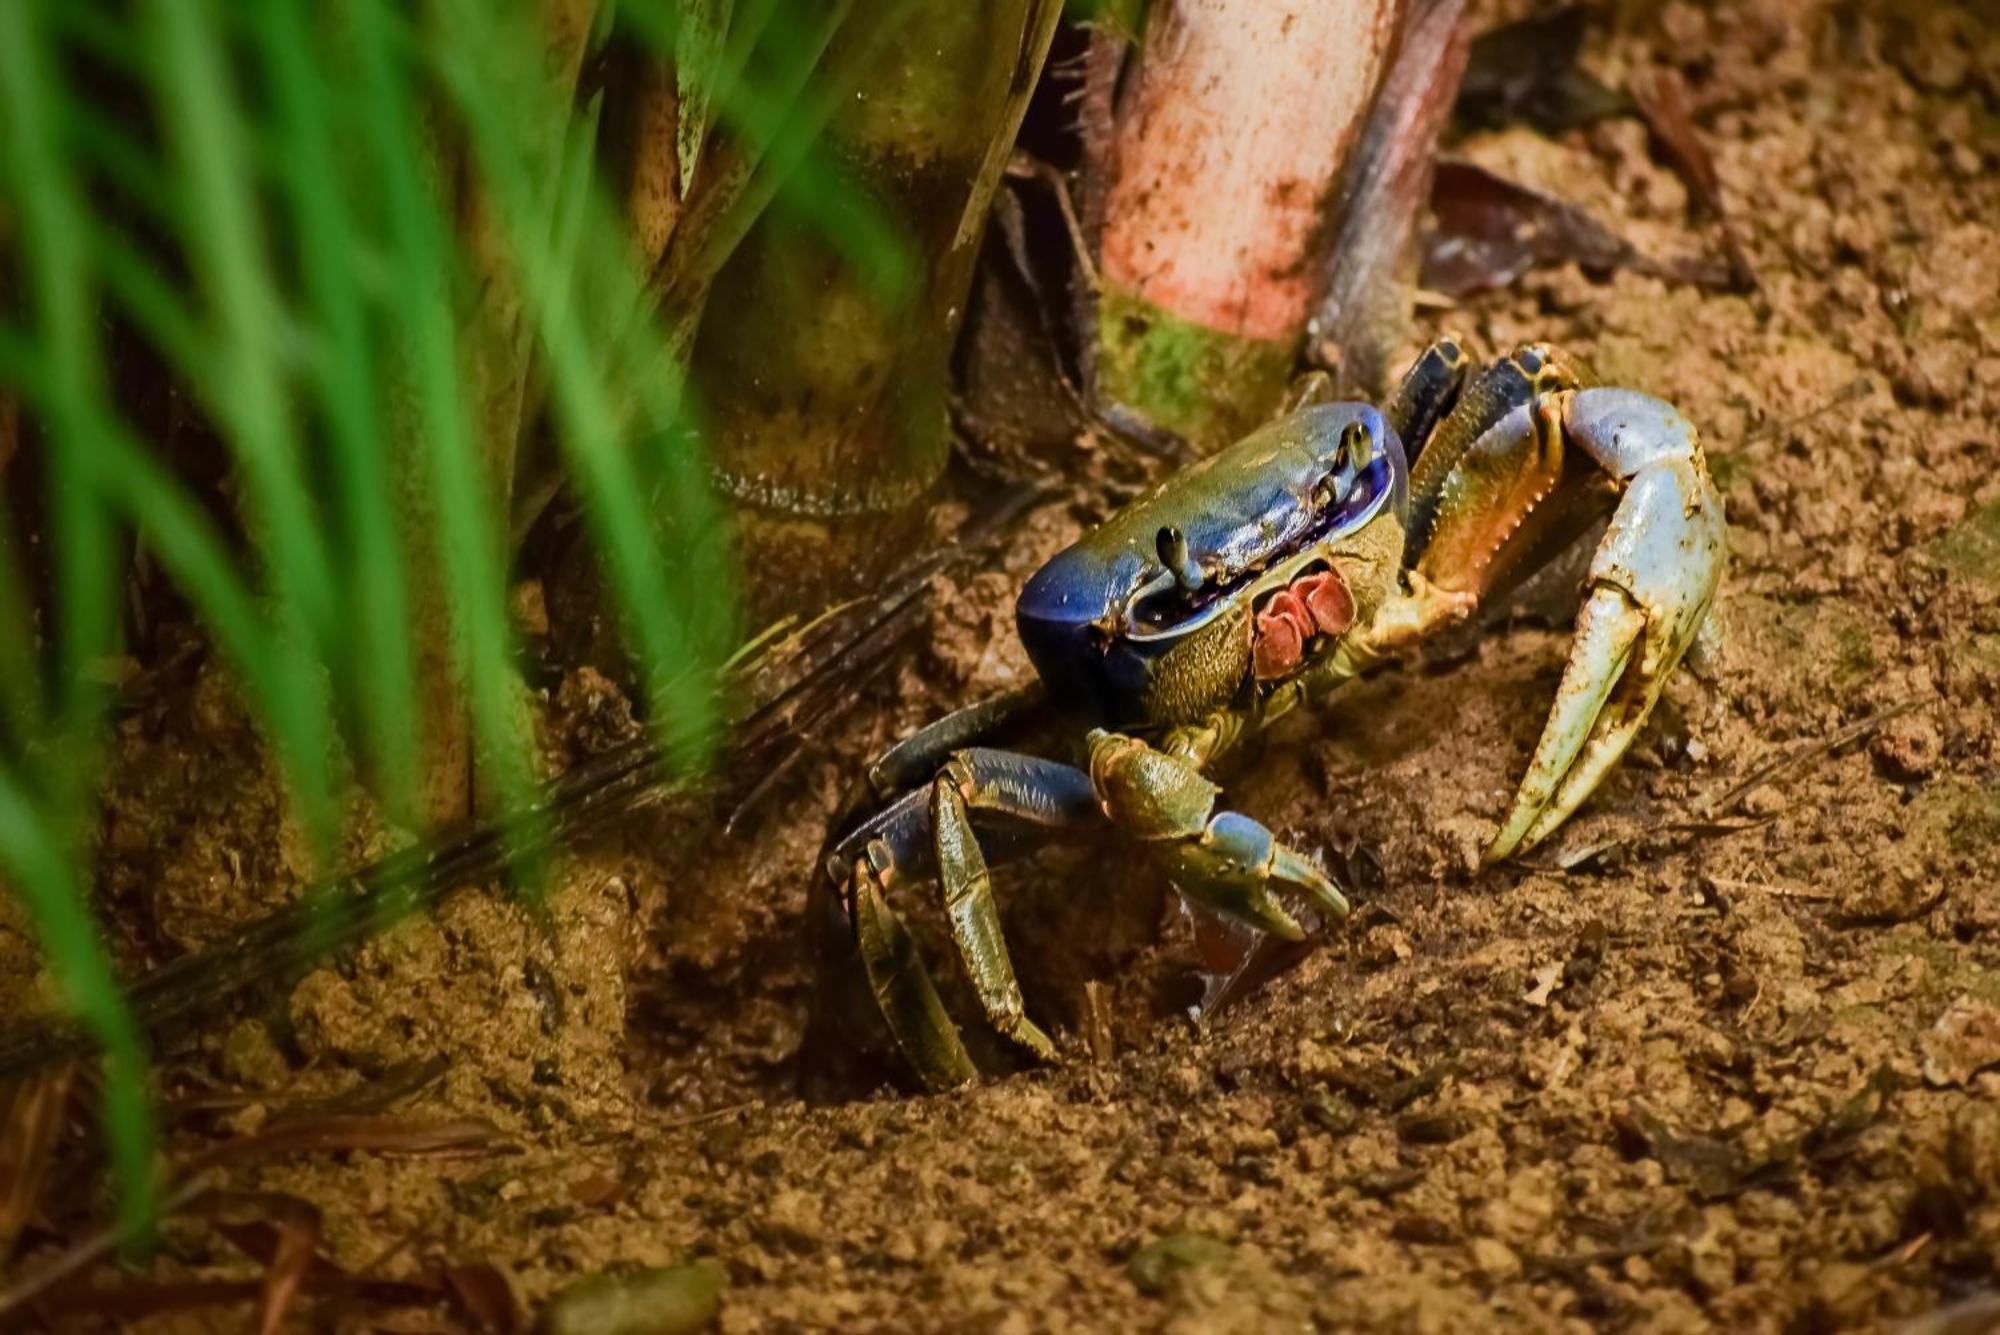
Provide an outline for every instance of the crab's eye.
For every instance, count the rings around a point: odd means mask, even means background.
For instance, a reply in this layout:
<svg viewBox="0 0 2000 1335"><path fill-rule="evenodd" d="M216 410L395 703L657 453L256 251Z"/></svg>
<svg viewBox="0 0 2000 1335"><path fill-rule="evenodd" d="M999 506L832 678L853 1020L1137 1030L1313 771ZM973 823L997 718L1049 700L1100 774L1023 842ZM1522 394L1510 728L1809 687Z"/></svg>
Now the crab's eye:
<svg viewBox="0 0 2000 1335"><path fill-rule="evenodd" d="M1204 577L1199 563L1192 559L1184 532L1178 527L1169 525L1160 528L1156 536L1156 550L1160 561L1172 575L1176 583L1185 591L1192 592L1200 588Z"/></svg>
<svg viewBox="0 0 2000 1335"><path fill-rule="evenodd" d="M1358 472L1364 465L1372 451L1372 441L1368 428L1359 421L1348 424L1342 429L1338 459L1338 466L1342 472Z"/></svg>

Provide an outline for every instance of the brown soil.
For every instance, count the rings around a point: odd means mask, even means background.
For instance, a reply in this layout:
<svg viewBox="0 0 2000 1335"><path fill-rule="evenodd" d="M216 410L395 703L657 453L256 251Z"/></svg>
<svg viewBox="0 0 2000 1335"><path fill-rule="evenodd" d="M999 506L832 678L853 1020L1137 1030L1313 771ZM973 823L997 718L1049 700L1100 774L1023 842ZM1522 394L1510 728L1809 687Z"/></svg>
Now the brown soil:
<svg viewBox="0 0 2000 1335"><path fill-rule="evenodd" d="M200 1080L253 1095L243 1108L180 1117L179 1152L439 1056L445 1074L398 1114L489 1118L514 1150L446 1158L311 1154L231 1171L229 1186L298 1194L321 1206L328 1257L393 1278L437 1260L499 1264L529 1306L584 1273L708 1257L727 1275L723 1329L1710 1329L1874 1328L2000 1286L2000 1006L2000 102L2000 26L1968 8L1743 0L1640 7L1587 55L1609 81L1656 59L1681 60L1760 288L1735 296L1556 268L1431 320L1495 349L1533 338L1566 344L1608 378L1673 399L1701 428L1730 507L1732 555L1715 646L1676 685L1629 760L1536 865L1481 872L1475 860L1532 747L1560 671L1565 637L1530 626L1493 635L1460 659L1381 677L1282 727L1229 779L1231 802L1319 853L1363 845L1384 874L1350 923L1283 979L1202 1025L1173 1010L1187 967L1181 925L1156 877L1102 848L1051 859L1005 876L1032 1009L1059 1030L1065 1062L938 1098L891 1093L815 1108L791 1095L809 979L800 926L809 864L837 790L869 751L951 707L1024 678L1007 599L1021 578L1092 516L1085 504L1045 511L1007 563L940 598L931 644L733 838L710 816L643 815L566 863L544 914L473 894L312 976L286 1001L175 1060L173 1091ZM164 674L140 683L106 852L115 909L136 950L204 941L299 881L270 787L219 683ZM1629 118L1554 141L1520 130L1469 143L1471 157L1586 206L1654 254L1690 253L1716 240ZM259 1272L201 1220L170 1224L153 1275L245 1277ZM579 672L556 701L551 734L573 748L622 728L615 690Z"/></svg>

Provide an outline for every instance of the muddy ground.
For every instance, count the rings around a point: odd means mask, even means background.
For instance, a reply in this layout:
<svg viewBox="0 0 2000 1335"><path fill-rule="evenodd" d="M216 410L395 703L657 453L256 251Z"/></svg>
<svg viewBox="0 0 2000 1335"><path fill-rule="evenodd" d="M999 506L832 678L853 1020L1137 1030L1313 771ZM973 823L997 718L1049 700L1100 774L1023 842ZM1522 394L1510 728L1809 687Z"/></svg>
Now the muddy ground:
<svg viewBox="0 0 2000 1335"><path fill-rule="evenodd" d="M943 589L927 645L733 837L708 820L642 815L567 863L544 916L466 895L162 1065L180 1158L308 1104L427 1072L396 1116L485 1119L503 1140L443 1156L300 1152L227 1170L225 1185L304 1197L321 1210L326 1259L389 1280L441 1263L492 1263L528 1309L586 1272L705 1258L726 1277L722 1329L1874 1329L2000 1288L2000 1041L2000 18L1975 8L1748 1L1628 7L1586 57L1607 80L1659 59L1685 72L1759 288L1745 296L1557 268L1420 322L1493 348L1544 338L1578 351L1606 378L1671 398L1700 426L1730 509L1732 557L1712 652L1679 680L1622 771L1532 865L1480 871L1476 858L1524 765L1560 673L1565 635L1532 625L1498 632L1461 657L1381 677L1284 726L1228 776L1231 801L1326 856L1359 844L1378 866L1354 918L1285 978L1202 1025L1181 1014L1189 951L1160 881L1117 850L1076 851L1005 877L1032 1010L1059 1031L1064 1063L937 1098L885 1090L838 1107L807 1107L791 1093L810 979L800 926L808 866L831 802L859 759L930 716L1024 678L1009 591L1094 513L1086 500L1044 509L1000 569ZM136 683L104 854L111 912L140 954L193 945L286 896L302 874L251 738L213 674L175 669ZM1716 237L1629 117L1554 140L1520 129L1471 140L1469 156L1586 206L1656 255L1713 249ZM260 1274L208 1219L176 1220L142 1277L184 1280ZM579 670L555 693L551 754L572 757L626 727L614 688ZM429 1309L318 1308L347 1329L453 1328L477 1302ZM244 1304L152 1319L160 1330L244 1322ZM51 1217L80 1229L104 1198L78 1190ZM54 1254L56 1237L37 1231L17 1268Z"/></svg>

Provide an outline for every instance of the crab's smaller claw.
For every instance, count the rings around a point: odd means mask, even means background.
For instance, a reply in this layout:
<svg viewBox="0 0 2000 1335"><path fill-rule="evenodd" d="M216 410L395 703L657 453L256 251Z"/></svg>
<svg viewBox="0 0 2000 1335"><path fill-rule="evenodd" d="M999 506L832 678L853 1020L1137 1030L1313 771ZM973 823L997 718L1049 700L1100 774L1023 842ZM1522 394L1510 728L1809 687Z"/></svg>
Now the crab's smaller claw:
<svg viewBox="0 0 2000 1335"><path fill-rule="evenodd" d="M1592 562L1570 657L1540 742L1507 818L1484 855L1489 864L1535 846L1585 800L1633 740L1699 630L1712 602L1724 559L1723 504L1710 479L1692 428L1670 406L1648 396L1625 390L1591 389L1558 394L1536 405L1542 431L1556 430L1594 459L1622 489L1622 498Z"/></svg>
<svg viewBox="0 0 2000 1335"><path fill-rule="evenodd" d="M1221 790L1188 762L1132 737L1095 729L1089 734L1090 774L1100 805L1111 822L1146 845L1165 865L1176 888L1187 897L1234 919L1286 940L1301 940L1306 931L1274 892L1282 888L1304 896L1324 918L1345 917L1350 907L1337 886L1309 857L1278 840L1267 827L1240 812L1214 810Z"/></svg>

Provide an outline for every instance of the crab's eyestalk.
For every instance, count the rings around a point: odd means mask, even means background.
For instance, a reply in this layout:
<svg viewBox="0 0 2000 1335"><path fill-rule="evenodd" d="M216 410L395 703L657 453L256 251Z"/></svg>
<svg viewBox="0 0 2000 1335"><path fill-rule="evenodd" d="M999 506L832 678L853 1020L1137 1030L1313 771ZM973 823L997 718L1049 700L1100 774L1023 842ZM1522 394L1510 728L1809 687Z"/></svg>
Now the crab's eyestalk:
<svg viewBox="0 0 2000 1335"><path fill-rule="evenodd" d="M1205 577L1200 564L1192 557L1184 531L1177 526L1168 525L1160 528L1156 536L1156 551L1160 560L1183 591L1192 593L1200 589Z"/></svg>

